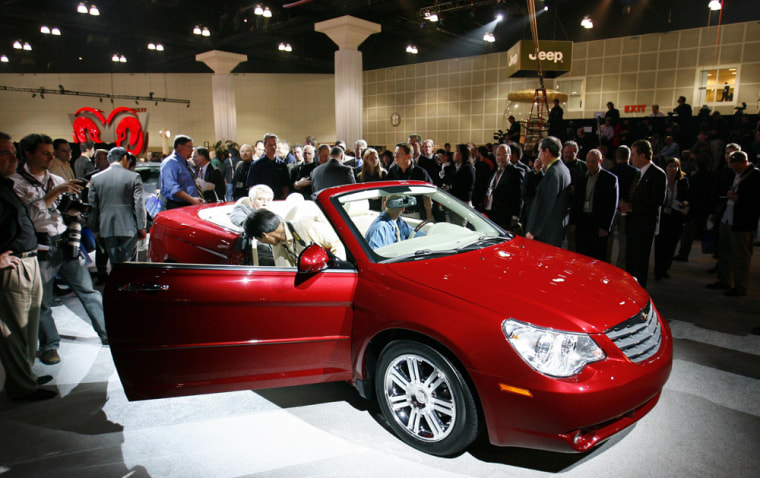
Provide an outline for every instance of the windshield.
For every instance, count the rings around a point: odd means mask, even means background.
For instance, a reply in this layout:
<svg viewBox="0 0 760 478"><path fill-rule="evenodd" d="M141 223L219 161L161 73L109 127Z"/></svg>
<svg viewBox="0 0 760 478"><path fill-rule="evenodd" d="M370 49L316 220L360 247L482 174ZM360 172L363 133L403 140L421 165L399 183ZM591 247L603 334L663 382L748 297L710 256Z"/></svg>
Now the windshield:
<svg viewBox="0 0 760 478"><path fill-rule="evenodd" d="M337 196L337 207L342 211L370 257L378 262L391 262L410 261L451 255L487 247L512 238L512 236L493 224L477 212L447 193L432 186L418 186L401 185L374 188Z"/></svg>

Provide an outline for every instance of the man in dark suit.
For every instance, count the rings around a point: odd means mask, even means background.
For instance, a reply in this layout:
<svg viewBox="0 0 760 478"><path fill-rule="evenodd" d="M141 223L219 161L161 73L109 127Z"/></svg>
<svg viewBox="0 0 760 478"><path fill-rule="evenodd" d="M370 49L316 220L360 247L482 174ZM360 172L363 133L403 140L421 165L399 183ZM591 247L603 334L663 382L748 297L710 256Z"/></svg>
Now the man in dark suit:
<svg viewBox="0 0 760 478"><path fill-rule="evenodd" d="M604 156L598 149L592 149L586 157L586 163L588 170L584 178L577 181L575 193L571 201L571 208L570 227L575 229L576 235L577 252L601 260L605 260L608 238L616 211L618 202L618 182L616 176L600 167Z"/></svg>
<svg viewBox="0 0 760 478"><path fill-rule="evenodd" d="M629 196L634 181L639 170L629 163L631 151L628 146L622 145L616 149L615 154L616 163L611 172L617 177L618 183L618 204L629 201ZM611 234L608 240L606 261L614 264L621 269L625 269L626 247L626 227L627 215L620 214L616 214L613 222ZM616 261L612 262L612 251L613 241L616 236L618 243L618 255Z"/></svg>
<svg viewBox="0 0 760 478"><path fill-rule="evenodd" d="M564 229L568 222L569 190L571 180L569 170L561 164L559 157L562 145L558 138L550 136L540 140L538 160L542 165L543 177L538 185L533 203L528 218L526 233L527 239L535 239L561 248L564 233Z"/></svg>
<svg viewBox="0 0 760 478"><path fill-rule="evenodd" d="M210 155L208 149L204 147L196 147L193 153L192 160L195 165L196 178L199 189L202 193L204 200L210 203L224 201L226 190L223 173L210 163Z"/></svg>
<svg viewBox="0 0 760 478"><path fill-rule="evenodd" d="M637 140L632 145L631 161L634 166L640 169L627 202L621 202L621 212L627 213L626 271L637 278L642 287L646 287L652 243L657 227L661 207L664 202L666 190L666 173L652 162L652 147L648 140Z"/></svg>
<svg viewBox="0 0 760 478"><path fill-rule="evenodd" d="M521 190L524 177L524 170L515 166L511 161L511 151L509 145L503 144L497 147L495 156L497 168L490 178L486 196L485 207L486 212L491 219L504 229L513 230L518 224L522 205Z"/></svg>
<svg viewBox="0 0 760 478"><path fill-rule="evenodd" d="M330 151L330 156L327 162L316 167L311 173L312 187L314 194L318 193L323 189L330 187L347 184L352 184L356 182L354 173L351 167L343 165L342 161L344 153L342 148L338 146L334 146Z"/></svg>
<svg viewBox="0 0 760 478"><path fill-rule="evenodd" d="M736 174L731 187L726 194L727 204L721 219L720 239L718 245L718 282L706 286L711 289L731 288L725 292L725 296L736 297L747 295L750 273L751 256L753 249L753 235L760 218L760 171L749 161L746 152L736 151L729 156L728 165Z"/></svg>

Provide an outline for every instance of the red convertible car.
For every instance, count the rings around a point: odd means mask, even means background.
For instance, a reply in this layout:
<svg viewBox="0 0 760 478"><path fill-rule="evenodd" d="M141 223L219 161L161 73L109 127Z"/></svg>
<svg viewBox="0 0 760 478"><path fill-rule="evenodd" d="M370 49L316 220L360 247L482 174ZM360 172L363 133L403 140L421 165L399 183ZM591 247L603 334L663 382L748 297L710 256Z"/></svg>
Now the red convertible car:
<svg viewBox="0 0 760 478"><path fill-rule="evenodd" d="M151 237L151 262L116 265L105 289L106 319L114 361L129 400L134 400L337 381L350 381L366 399L375 399L388 423L402 440L427 453L445 456L461 453L484 431L492 444L572 452L587 451L639 420L655 406L672 368L672 340L668 324L658 313L647 292L630 275L606 263L507 233L442 190L421 182L377 182L324 189L314 201L274 203L284 221L312 221L341 241L336 260L318 243L303 250L295 267L252 266L236 247L241 231L228 220L231 204L187 207L158 214ZM383 223L400 213L399 233L383 234ZM420 220L432 211L435 221Z"/></svg>

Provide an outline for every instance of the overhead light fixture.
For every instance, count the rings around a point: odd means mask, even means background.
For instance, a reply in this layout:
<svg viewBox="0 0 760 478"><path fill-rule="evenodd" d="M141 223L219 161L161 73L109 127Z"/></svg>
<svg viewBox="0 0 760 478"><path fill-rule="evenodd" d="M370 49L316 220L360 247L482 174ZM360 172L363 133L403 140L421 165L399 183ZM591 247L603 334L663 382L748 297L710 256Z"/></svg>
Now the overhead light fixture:
<svg viewBox="0 0 760 478"><path fill-rule="evenodd" d="M493 43L495 42L495 37L493 33L491 32L486 32L483 37L484 42Z"/></svg>
<svg viewBox="0 0 760 478"><path fill-rule="evenodd" d="M255 15L262 16L264 11L261 5L256 5L254 9L254 13Z"/></svg>
<svg viewBox="0 0 760 478"><path fill-rule="evenodd" d="M548 6L544 6L543 10L546 11L550 10L549 9L549 8Z"/></svg>
<svg viewBox="0 0 760 478"><path fill-rule="evenodd" d="M94 5L91 5L89 10L89 14L93 16L99 16L100 14L98 7L93 4Z"/></svg>
<svg viewBox="0 0 760 478"><path fill-rule="evenodd" d="M593 27L593 23L589 16L585 16L581 22L581 26L586 29L592 29Z"/></svg>
<svg viewBox="0 0 760 478"><path fill-rule="evenodd" d="M719 0L711 0L708 4L708 8L713 11L721 10L722 8L722 2Z"/></svg>
<svg viewBox="0 0 760 478"><path fill-rule="evenodd" d="M51 30L51 34L55 36L60 36L61 34L61 30L57 27L53 27Z"/></svg>
<svg viewBox="0 0 760 478"><path fill-rule="evenodd" d="M14 49L22 49L23 47L23 46L20 40L15 40L17 41L14 41L13 45L12 45Z"/></svg>
<svg viewBox="0 0 760 478"><path fill-rule="evenodd" d="M202 30L202 36L207 37L209 37L211 34L208 28L204 26Z"/></svg>
<svg viewBox="0 0 760 478"><path fill-rule="evenodd" d="M9 62L9 58L4 54L2 55L0 55L0 62L4 63L8 63Z"/></svg>
<svg viewBox="0 0 760 478"><path fill-rule="evenodd" d="M50 34L51 32L50 28L47 26L42 25L40 29L40 32L44 34Z"/></svg>
<svg viewBox="0 0 760 478"><path fill-rule="evenodd" d="M87 14L89 11L86 5L82 2L80 2L77 7L77 11L78 13Z"/></svg>
<svg viewBox="0 0 760 478"><path fill-rule="evenodd" d="M158 43L157 45L156 43L156 51L163 52L164 50L164 46L162 44Z"/></svg>
<svg viewBox="0 0 760 478"><path fill-rule="evenodd" d="M122 54L121 56L120 54L119 61L121 63L126 63L127 61L126 57Z"/></svg>
<svg viewBox="0 0 760 478"><path fill-rule="evenodd" d="M147 46L148 50L156 50L156 45L153 43L148 43Z"/></svg>
<svg viewBox="0 0 760 478"><path fill-rule="evenodd" d="M292 52L292 46L288 43L283 43L281 42L278 46L278 50L281 51L288 52Z"/></svg>
<svg viewBox="0 0 760 478"><path fill-rule="evenodd" d="M32 51L32 47L29 42L24 42L23 46L23 50L28 51Z"/></svg>
<svg viewBox="0 0 760 478"><path fill-rule="evenodd" d="M496 14L496 21L499 22L503 20L504 18L504 14L500 12Z"/></svg>
<svg viewBox="0 0 760 478"><path fill-rule="evenodd" d="M197 35L201 35L202 33L201 27L199 25L195 25L192 31L193 34Z"/></svg>
<svg viewBox="0 0 760 478"><path fill-rule="evenodd" d="M439 20L437 13L428 11L426 11L423 16L425 20L432 22L438 22Z"/></svg>
<svg viewBox="0 0 760 478"><path fill-rule="evenodd" d="M118 54L114 54L112 57L112 61L115 62L119 62L119 56Z"/></svg>
<svg viewBox="0 0 760 478"><path fill-rule="evenodd" d="M270 18L272 17L272 13L269 7L264 7L264 9L262 15L262 16L266 18Z"/></svg>
<svg viewBox="0 0 760 478"><path fill-rule="evenodd" d="M418 54L418 50L416 46L412 44L408 44L406 48L406 52L410 54Z"/></svg>

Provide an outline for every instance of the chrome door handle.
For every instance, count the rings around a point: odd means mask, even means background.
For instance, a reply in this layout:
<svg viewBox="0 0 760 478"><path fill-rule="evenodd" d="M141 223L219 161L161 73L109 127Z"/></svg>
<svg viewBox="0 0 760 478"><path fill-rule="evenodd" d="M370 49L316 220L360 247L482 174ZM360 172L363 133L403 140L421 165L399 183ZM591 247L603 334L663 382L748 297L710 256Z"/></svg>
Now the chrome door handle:
<svg viewBox="0 0 760 478"><path fill-rule="evenodd" d="M143 292L152 293L165 291L169 290L169 284L130 284L132 283L123 285L118 288L118 292Z"/></svg>

